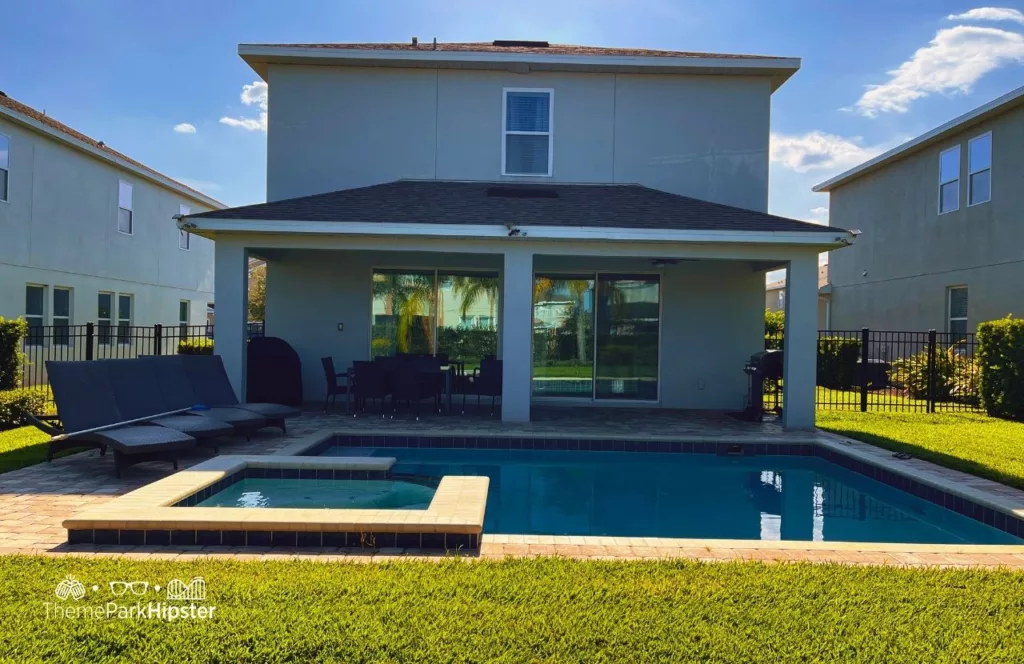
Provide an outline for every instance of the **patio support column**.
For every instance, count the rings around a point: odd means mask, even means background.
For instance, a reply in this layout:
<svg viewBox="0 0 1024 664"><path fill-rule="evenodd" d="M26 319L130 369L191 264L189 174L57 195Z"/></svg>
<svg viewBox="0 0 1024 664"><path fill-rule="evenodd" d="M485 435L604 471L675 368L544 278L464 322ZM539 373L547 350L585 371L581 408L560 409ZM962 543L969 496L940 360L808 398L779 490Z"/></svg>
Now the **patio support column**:
<svg viewBox="0 0 1024 664"><path fill-rule="evenodd" d="M227 374L234 390L240 400L244 401L246 356L247 297L248 275L247 252L244 246L232 243L226 239L219 239L215 244L215 285L214 353L221 356Z"/></svg>
<svg viewBox="0 0 1024 664"><path fill-rule="evenodd" d="M790 260L787 268L785 308L783 411L783 426L788 429L813 429L815 424L817 332L817 293L818 258L816 252L807 252Z"/></svg>
<svg viewBox="0 0 1024 664"><path fill-rule="evenodd" d="M501 310L502 339L501 350L503 372L502 395L502 420L509 422L524 422L530 420L531 382L532 358L531 354L532 334L533 254L522 245L505 251L502 279Z"/></svg>

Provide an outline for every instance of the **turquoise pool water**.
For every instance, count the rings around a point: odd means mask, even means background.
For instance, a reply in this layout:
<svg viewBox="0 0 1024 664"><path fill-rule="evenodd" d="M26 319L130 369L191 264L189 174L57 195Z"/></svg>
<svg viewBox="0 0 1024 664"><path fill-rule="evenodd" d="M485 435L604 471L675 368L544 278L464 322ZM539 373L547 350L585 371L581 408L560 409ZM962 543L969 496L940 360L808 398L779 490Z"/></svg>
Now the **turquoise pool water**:
<svg viewBox="0 0 1024 664"><path fill-rule="evenodd" d="M436 491L432 487L403 481L383 480L333 480L244 478L196 505L202 507L287 508L381 509L427 509Z"/></svg>
<svg viewBox="0 0 1024 664"><path fill-rule="evenodd" d="M412 448L371 448L330 447L323 456L395 456L398 462L391 471L425 476L486 475L490 480L484 527L486 533L671 537L770 540L1007 544L1024 542L1004 532L818 458L787 456L724 457L715 455L606 452Z"/></svg>

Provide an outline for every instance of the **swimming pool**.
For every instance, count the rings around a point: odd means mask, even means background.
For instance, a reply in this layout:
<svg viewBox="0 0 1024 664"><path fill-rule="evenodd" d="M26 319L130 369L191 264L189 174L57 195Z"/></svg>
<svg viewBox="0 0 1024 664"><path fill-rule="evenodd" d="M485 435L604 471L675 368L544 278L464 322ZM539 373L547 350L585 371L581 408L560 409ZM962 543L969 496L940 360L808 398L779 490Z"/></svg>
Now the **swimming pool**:
<svg viewBox="0 0 1024 664"><path fill-rule="evenodd" d="M389 480L279 479L245 477L194 505L200 507L350 509L394 509L427 510L437 487L403 481Z"/></svg>
<svg viewBox="0 0 1024 664"><path fill-rule="evenodd" d="M319 456L389 456L398 459L391 472L418 476L477 475L490 477L483 531L494 534L527 534L722 539L931 543L938 544L1022 544L1022 539L817 457L769 455L735 457L707 454L690 454L498 449L475 449L330 446L319 452Z"/></svg>

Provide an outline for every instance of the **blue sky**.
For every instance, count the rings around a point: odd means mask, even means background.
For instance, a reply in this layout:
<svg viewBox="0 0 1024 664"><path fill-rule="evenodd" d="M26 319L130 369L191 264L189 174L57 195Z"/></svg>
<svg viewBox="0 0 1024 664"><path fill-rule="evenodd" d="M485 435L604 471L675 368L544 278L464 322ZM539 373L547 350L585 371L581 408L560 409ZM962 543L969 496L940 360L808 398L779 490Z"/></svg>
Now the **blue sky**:
<svg viewBox="0 0 1024 664"><path fill-rule="evenodd" d="M241 94L257 77L235 54L239 42L405 41L415 34L422 40L471 41L517 38L579 44L797 56L803 59L803 69L774 95L770 211L797 218L824 221L828 196L809 192L812 185L1024 83L1024 3L951 2L940 0L837 1L761 0L522 0L515 2L432 0L243 2L178 0L171 2L41 0L9 4L4 10L4 39L9 57L0 75L0 90L120 150L233 206L265 200L265 133L259 126L258 88L251 88L244 104ZM191 124L195 132L174 131L182 123Z"/></svg>

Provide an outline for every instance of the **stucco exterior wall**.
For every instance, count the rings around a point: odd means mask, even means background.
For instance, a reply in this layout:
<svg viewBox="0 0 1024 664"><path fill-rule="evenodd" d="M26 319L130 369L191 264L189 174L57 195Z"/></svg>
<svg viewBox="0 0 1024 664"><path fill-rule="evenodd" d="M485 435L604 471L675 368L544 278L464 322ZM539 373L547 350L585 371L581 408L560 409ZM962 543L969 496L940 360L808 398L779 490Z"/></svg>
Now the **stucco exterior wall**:
<svg viewBox="0 0 1024 664"><path fill-rule="evenodd" d="M528 75L474 70L438 70L272 65L268 74L270 95L267 197L270 201L409 178L535 182L610 182L637 183L680 194L763 211L767 209L770 84L766 78L731 76L678 76L534 72ZM502 176L502 94L505 87L554 89L553 173L551 177Z"/></svg>
<svg viewBox="0 0 1024 664"><path fill-rule="evenodd" d="M183 203L196 212L212 209L173 191L166 189L8 121L0 120L0 133L10 138L10 180L8 202L0 202L0 316L15 317L25 314L25 286L30 283L47 286L48 308L52 303L53 286L73 288L72 324L96 321L99 291L134 295L133 324L144 325L177 323L179 301L189 300L191 324L205 324L207 303L213 301L214 258L213 241L192 235L189 251L179 249L178 231L172 219ZM119 234L117 220L119 178L133 185L133 235ZM52 312L46 311L48 324Z"/></svg>
<svg viewBox="0 0 1024 664"><path fill-rule="evenodd" d="M830 254L830 278L832 285L832 328L856 329L865 326L877 329L904 330L947 329L947 287L968 286L968 329L973 331L979 322L1011 314L1024 316L1024 108L1019 108L965 130L928 149L909 156L833 190L830 196L830 217L832 225L863 231L853 246ZM991 130L992 134L992 201L968 207L968 140ZM952 213L938 214L939 153L957 144L961 145L960 208Z"/></svg>
<svg viewBox="0 0 1024 664"><path fill-rule="evenodd" d="M750 355L763 347L763 272L753 269L748 261L715 261L685 262L654 270L646 259L538 255L534 257L534 271L610 271L660 273L662 278L661 377L661 406L675 408L738 409L744 405L748 381L741 368ZM331 354L339 370L370 356L371 275L374 267L430 268L475 267L502 271L502 254L436 254L413 252L348 251L342 252L291 250L268 256L266 308L267 333L284 339L294 346L302 359L305 400L315 402L324 396L324 383L319 358ZM337 323L344 323L344 331L338 332Z"/></svg>

